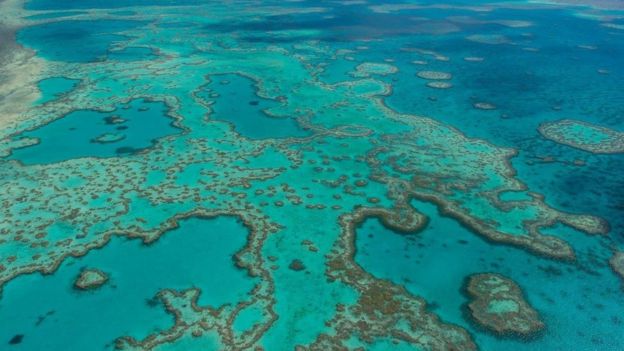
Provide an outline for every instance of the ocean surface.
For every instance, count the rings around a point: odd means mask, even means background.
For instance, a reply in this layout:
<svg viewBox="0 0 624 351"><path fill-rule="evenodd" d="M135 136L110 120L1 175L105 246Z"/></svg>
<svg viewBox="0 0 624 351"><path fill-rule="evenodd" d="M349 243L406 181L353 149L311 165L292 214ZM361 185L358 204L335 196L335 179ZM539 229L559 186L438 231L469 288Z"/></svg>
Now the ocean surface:
<svg viewBox="0 0 624 351"><path fill-rule="evenodd" d="M0 350L456 350L624 350L624 6L618 1L363 1L37 0L0 0L0 85L0 153ZM504 287L474 289L484 276L505 281ZM106 277L84 288L78 282L90 273Z"/></svg>

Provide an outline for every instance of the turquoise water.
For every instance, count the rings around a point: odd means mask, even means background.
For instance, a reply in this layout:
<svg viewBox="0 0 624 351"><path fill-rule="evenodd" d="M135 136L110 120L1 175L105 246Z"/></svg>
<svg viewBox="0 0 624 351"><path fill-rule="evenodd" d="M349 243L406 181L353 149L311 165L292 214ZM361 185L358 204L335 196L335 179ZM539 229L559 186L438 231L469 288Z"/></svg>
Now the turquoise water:
<svg viewBox="0 0 624 351"><path fill-rule="evenodd" d="M177 128L173 126L173 120L165 115L166 107L161 103L142 100L134 100L127 104L119 107L115 110L107 113L87 110L77 111L32 131L23 134L24 137L35 138L40 142L34 145L13 150L12 158L27 164L58 162L66 160L84 157L111 157L138 152L153 145L156 139L182 132ZM101 138L109 135L111 139Z"/></svg>
<svg viewBox="0 0 624 351"><path fill-rule="evenodd" d="M107 58L111 60L126 61L149 60L156 57L153 52L150 48L140 47L126 47L121 50L117 50L109 53Z"/></svg>
<svg viewBox="0 0 624 351"><path fill-rule="evenodd" d="M42 93L42 97L37 101L42 104L53 100L61 98L64 94L70 91L75 88L78 83L78 80L69 79L62 77L53 77L39 81L39 88Z"/></svg>
<svg viewBox="0 0 624 351"><path fill-rule="evenodd" d="M588 256L604 254L602 246L589 244L580 233L563 232L578 239L581 249L583 262L580 267L539 258L505 246L495 245L479 238L453 220L440 215L436 207L430 204L415 201L411 204L430 218L428 226L421 232L403 235L385 228L377 221L372 219L364 223L357 233L357 252L356 261L378 278L391 279L406 286L413 293L426 299L429 303L429 308L446 320L463 326L469 329L483 348L488 350L505 349L551 350L560 349L617 349L624 341L618 327L622 323L620 315L616 312L624 308L618 279L611 274L607 265L591 261ZM480 272L495 272L510 277L525 289L529 301L544 317L546 325L555 326L535 340L527 342L499 339L485 334L466 317L464 306L469 301L463 292L464 277Z"/></svg>
<svg viewBox="0 0 624 351"><path fill-rule="evenodd" d="M232 74L211 77L212 82L203 88L199 96L204 96L207 101L213 100L215 104L210 107L213 111L212 118L226 121L232 123L236 131L247 138L256 139L294 137L308 136L310 134L301 128L293 118L270 115L270 109L279 105L278 101L274 101L258 96L252 80L248 78Z"/></svg>
<svg viewBox="0 0 624 351"><path fill-rule="evenodd" d="M0 33L16 31L20 69L0 75L13 85L0 102L0 111L9 118L17 110L19 122L0 124L0 251L6 254L0 260L0 350L111 350L119 337L125 349L182 350L270 350L362 348L366 350L624 350L624 279L608 263L615 252L624 251L624 154L595 154L544 138L538 130L543 123L572 119L624 134L624 11L617 2L597 1L578 6L530 2L456 1L451 3L399 1L339 2L318 1L208 2L192 0L57 1L29 0L22 9L0 8L25 19L20 28L0 18ZM473 320L467 307L471 300L465 289L469 275L497 272L515 282L546 327L532 336L500 335ZM374 217L359 218L366 207L396 211L395 220L420 219L426 226L406 234ZM109 273L110 281L95 290L79 291L71 286L85 267ZM29 99L28 93L39 90L41 97ZM35 54L38 65L23 58Z"/></svg>
<svg viewBox="0 0 624 351"><path fill-rule="evenodd" d="M202 292L198 301L200 306L218 307L225 304L231 304L246 296L254 286L254 280L249 278L245 271L235 268L233 260L234 254L244 246L248 230L233 218L220 217L215 219L192 218L182 221L180 227L164 234L158 241L149 245L143 244L141 240L114 237L104 249L92 251L84 257L67 259L54 275L33 274L19 278L4 287L0 307L0 320L11 322L0 331L0 339L9 340L16 335L23 335L23 341L10 349L23 350L62 349L67 350L95 350L114 349L114 340L121 335L133 335L141 339L153 332L165 330L173 324L173 318L165 312L156 295L163 288L180 289L199 288ZM79 291L73 288L74 281L82 268L97 268L109 275L109 281L99 289L91 291Z"/></svg>

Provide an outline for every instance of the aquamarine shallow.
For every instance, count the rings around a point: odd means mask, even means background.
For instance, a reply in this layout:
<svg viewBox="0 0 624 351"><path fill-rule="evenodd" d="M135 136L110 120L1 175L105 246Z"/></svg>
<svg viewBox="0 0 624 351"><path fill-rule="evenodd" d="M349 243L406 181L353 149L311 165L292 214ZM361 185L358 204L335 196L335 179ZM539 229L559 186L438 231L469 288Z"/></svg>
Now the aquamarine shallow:
<svg viewBox="0 0 624 351"><path fill-rule="evenodd" d="M231 264L234 254L243 247L247 230L233 218L221 217L216 219L191 218L182 222L180 228L168 233L153 244L145 245L138 239L112 238L105 248L93 251L84 257L67 260L54 275L46 276L35 274L18 279L4 287L0 315L2 320L11 322L11 326L6 325L2 332L2 338L8 340L16 334L25 334L23 341L15 349L30 350L41 349L92 350L114 349L114 340L121 334L131 334L142 337L168 328L172 320L156 297L157 293L164 288L176 289L201 288L203 292L197 303L208 306L219 306L236 301L250 292L255 282ZM100 289L93 291L79 291L72 287L81 269L96 267L109 275L109 281ZM31 301L25 307L20 301ZM97 324L97 334L91 332Z"/></svg>
<svg viewBox="0 0 624 351"><path fill-rule="evenodd" d="M23 148L13 150L12 158L28 164L58 162L83 157L111 157L123 154L138 152L150 146L156 139L182 132L173 125L174 120L165 115L166 107L159 103L137 100L133 100L127 104L117 106L115 110L108 112L84 110L76 111L62 118L29 132L24 133L20 136L38 139L37 144ZM104 137L112 134L110 140Z"/></svg>

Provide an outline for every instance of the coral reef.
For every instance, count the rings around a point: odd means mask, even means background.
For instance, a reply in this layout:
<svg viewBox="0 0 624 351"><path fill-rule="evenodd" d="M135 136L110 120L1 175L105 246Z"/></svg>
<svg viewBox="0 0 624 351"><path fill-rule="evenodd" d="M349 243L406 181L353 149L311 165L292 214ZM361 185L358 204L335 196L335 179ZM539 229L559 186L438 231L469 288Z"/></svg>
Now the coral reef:
<svg viewBox="0 0 624 351"><path fill-rule="evenodd" d="M474 350L478 347L466 329L440 320L423 299L396 283L378 279L355 263L355 230L366 218L378 218L383 225L412 239L429 221L412 203L414 199L435 203L442 215L448 216L494 244L504 244L554 260L573 261L578 257L567 237L544 233L560 224L596 236L610 232L605 220L591 215L566 213L549 206L541 195L529 192L509 162L518 152L466 136L458 130L431 118L398 112L386 104L404 67L393 56L362 58L373 42L370 38L337 48L315 38L329 34L321 30L276 30L266 33L255 30L263 19L324 13L324 7L249 6L240 13L241 28L231 29L232 3L214 2L169 10L156 6L124 15L100 8L68 15L73 22L119 19L149 23L144 27L115 30L106 55L132 47L147 49L151 54L123 60L104 56L88 62L47 61L16 45L0 72L8 77L0 92L10 91L12 103L0 106L0 176L0 289L31 273L53 274L69 257L78 260L120 235L152 243L190 217L234 216L248 228L247 245L235 254L233 264L257 280L252 291L235 303L218 306L200 305L201 290L193 286L178 288L164 286L157 294L174 324L149 335L119 335L115 346L122 350L150 350L209 335L223 349L349 349L352 342L370 343L379 339L391 339L422 350ZM147 112L147 107L132 108L135 100L161 104L164 120L176 127L176 132L158 135L141 148L121 147L106 155L74 155L55 162L26 162L16 150L31 150L46 143L27 134L64 120L79 110L103 115L98 122L118 131L132 123L132 113ZM475 293L471 309L479 322L498 333L529 335L543 328L535 311L526 303L518 286L504 277L489 274L472 276L468 290ZM53 76L79 81L73 89L43 103L34 103L41 94L36 83ZM400 51L411 56L404 61L435 66L449 64L451 55L404 45ZM451 72L418 71L416 82L437 89L451 89ZM113 145L134 130L122 133L97 133L94 139L76 145L80 150ZM268 134L253 138L241 129L271 130L256 118L294 125L278 138ZM107 281L105 272L85 269L75 283L78 289L94 289ZM0 20L55 13L0 11ZM584 125L583 129L617 140L620 134ZM463 65L484 61L477 53L462 53ZM475 36L470 39L486 43L505 43L507 38ZM542 126L542 134L556 135L565 125ZM504 202L499 195L511 192L530 194ZM527 22L497 22L509 28L526 27ZM621 256L613 256L611 267L619 273ZM324 78L331 70L340 70L337 81ZM307 330L316 325L314 337L291 330ZM11 32L27 24L11 19ZM475 103L475 109L495 109L493 104ZM29 26L59 21L32 19ZM495 300L501 300L493 312L485 308ZM392 5L377 11L394 11Z"/></svg>
<svg viewBox="0 0 624 351"><path fill-rule="evenodd" d="M418 77L423 79L430 80L448 80L452 79L452 74L447 72L433 71L421 71L417 73Z"/></svg>
<svg viewBox="0 0 624 351"><path fill-rule="evenodd" d="M624 153L624 133L600 126L581 121L568 119L541 124L538 130L544 137L558 143L562 144L593 153L598 154Z"/></svg>
<svg viewBox="0 0 624 351"><path fill-rule="evenodd" d="M468 307L472 318L480 325L496 334L503 335L531 336L544 328L544 324L539 315L527 302L519 286L509 279L498 274L484 273L470 276L467 282L466 290L471 298Z"/></svg>
<svg viewBox="0 0 624 351"><path fill-rule="evenodd" d="M91 290L99 288L107 282L109 278L107 274L101 270L95 269L84 269L77 278L74 283L74 287L80 290Z"/></svg>

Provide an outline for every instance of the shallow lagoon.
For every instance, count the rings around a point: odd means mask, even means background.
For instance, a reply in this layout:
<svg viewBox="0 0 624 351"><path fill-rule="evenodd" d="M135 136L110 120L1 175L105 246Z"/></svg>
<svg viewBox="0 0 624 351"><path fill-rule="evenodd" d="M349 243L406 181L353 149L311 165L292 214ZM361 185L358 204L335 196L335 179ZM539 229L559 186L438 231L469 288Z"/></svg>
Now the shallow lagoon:
<svg viewBox="0 0 624 351"><path fill-rule="evenodd" d="M41 92L43 96L36 102L41 104L61 98L64 94L69 92L74 89L79 82L78 80L70 79L63 77L52 77L40 81L38 85Z"/></svg>
<svg viewBox="0 0 624 351"><path fill-rule="evenodd" d="M113 157L126 155L138 152L153 145L157 139L182 132L179 128L173 127L174 120L166 115L167 110L163 103L140 100L134 100L127 104L119 106L116 110L109 112L104 112L84 110L73 112L66 116L32 131L23 133L19 137L34 138L38 140L37 144L13 150L12 158L26 164L49 163L84 157Z"/></svg>
<svg viewBox="0 0 624 351"><path fill-rule="evenodd" d="M179 228L167 232L156 242L145 246L140 239L130 239L114 236L104 249L92 251L84 257L68 259L53 275L31 274L18 279L4 287L0 304L0 320L11 321L10 325L5 325L0 332L0 340L10 340L16 335L24 335L21 343L11 346L16 350L95 350L114 349L113 341L124 334L142 339L152 332L166 330L174 323L172 316L166 313L156 294L164 288L184 290L195 287L202 290L198 304L202 306L219 307L224 304L232 304L245 297L254 286L254 280L248 277L245 271L234 266L234 254L243 248L248 233L246 228L233 217L221 217L213 219L193 218L181 221ZM91 291L79 291L72 286L83 268L98 269L109 275L109 281L99 288Z"/></svg>
<svg viewBox="0 0 624 351"><path fill-rule="evenodd" d="M210 101L215 101L211 106L212 113L210 118L226 121L232 124L235 130L243 136L252 139L282 138L291 137L301 137L310 135L310 133L303 130L293 118L273 116L270 113L270 109L279 105L279 101L274 101L257 95L257 88L251 79L235 74L228 74L210 77L211 82L202 89L199 95Z"/></svg>

